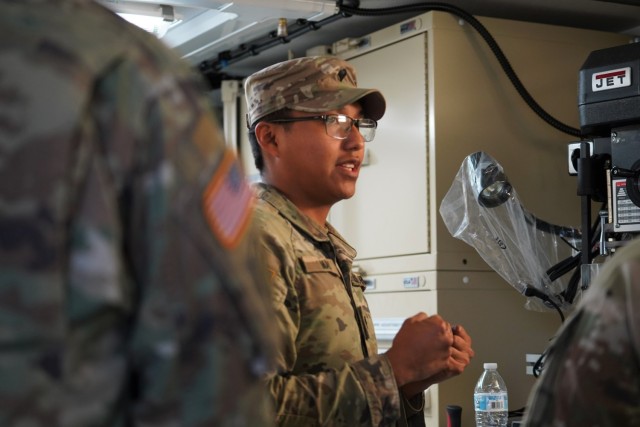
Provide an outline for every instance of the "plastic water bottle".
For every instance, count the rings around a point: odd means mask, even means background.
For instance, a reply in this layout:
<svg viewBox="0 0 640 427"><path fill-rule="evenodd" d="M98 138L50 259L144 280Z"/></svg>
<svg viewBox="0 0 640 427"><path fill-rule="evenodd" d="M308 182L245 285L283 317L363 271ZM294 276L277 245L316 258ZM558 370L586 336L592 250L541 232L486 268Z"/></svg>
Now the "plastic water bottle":
<svg viewBox="0 0 640 427"><path fill-rule="evenodd" d="M497 363L483 363L484 370L477 383L474 392L474 402L476 422L476 427L507 427L508 423L508 395L506 386L504 381L497 370Z"/></svg>

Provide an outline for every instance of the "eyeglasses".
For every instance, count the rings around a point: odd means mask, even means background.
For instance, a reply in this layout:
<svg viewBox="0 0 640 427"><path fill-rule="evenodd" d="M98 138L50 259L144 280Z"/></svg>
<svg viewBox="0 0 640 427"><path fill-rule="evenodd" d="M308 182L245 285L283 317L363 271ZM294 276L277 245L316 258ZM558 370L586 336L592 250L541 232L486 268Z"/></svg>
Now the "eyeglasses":
<svg viewBox="0 0 640 427"><path fill-rule="evenodd" d="M374 139L377 126L376 120L366 118L354 119L348 116L340 114L332 114L326 115L303 117L297 117L269 120L272 123L285 123L303 121L324 121L326 134L336 139L343 140L347 138L354 124L366 142L370 142Z"/></svg>

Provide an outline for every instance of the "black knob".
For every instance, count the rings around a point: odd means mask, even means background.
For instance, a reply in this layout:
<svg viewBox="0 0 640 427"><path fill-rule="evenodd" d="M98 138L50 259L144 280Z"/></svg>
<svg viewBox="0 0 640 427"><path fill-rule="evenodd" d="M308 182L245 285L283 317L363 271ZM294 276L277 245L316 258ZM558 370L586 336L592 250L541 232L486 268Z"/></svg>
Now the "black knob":
<svg viewBox="0 0 640 427"><path fill-rule="evenodd" d="M457 405L449 405L446 407L447 415L447 427L461 427L461 416L462 408Z"/></svg>

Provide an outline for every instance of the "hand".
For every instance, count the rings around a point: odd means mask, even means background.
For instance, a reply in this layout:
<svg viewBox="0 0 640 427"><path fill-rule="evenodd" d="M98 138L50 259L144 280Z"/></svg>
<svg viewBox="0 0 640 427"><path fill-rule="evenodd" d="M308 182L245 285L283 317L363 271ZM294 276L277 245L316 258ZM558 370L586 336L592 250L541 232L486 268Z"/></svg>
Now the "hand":
<svg viewBox="0 0 640 427"><path fill-rule="evenodd" d="M406 398L410 398L423 391L427 388L434 384L439 383L462 373L473 357L475 353L471 346L472 342L471 338L462 326L458 325L453 327L454 341L452 347L453 350L447 364L447 367L443 370L426 379L404 385L401 389Z"/></svg>
<svg viewBox="0 0 640 427"><path fill-rule="evenodd" d="M400 388L406 384L424 380L437 374L448 368L454 347L454 335L450 324L437 315L429 316L425 313L421 312L405 320L395 337L391 347L386 353L393 370L397 384Z"/></svg>

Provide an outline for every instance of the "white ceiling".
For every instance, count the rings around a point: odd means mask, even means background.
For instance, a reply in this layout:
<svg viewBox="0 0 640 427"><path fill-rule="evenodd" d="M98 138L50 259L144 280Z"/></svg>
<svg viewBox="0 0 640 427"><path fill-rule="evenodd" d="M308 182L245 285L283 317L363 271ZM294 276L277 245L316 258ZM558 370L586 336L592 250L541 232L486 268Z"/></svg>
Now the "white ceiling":
<svg viewBox="0 0 640 427"><path fill-rule="evenodd" d="M145 7L159 9L158 4L173 6L175 14L182 21L169 29L162 39L193 64L204 68L215 66L216 74L243 77L267 65L287 59L288 55L303 56L309 48L321 45L329 45L344 38L357 38L428 10L400 14L390 13L380 17L351 16L347 17L336 17L336 1L328 0L240 0L232 2L217 0L99 0L114 10ZM451 0L446 3L460 8L473 15L528 21L622 33L640 37L640 0ZM359 0L360 9L376 9L411 5L425 7L432 3L412 0ZM279 18L286 18L290 28L300 30L304 33L282 44L282 39L269 40L269 33L276 30ZM232 54L243 51L247 54L238 58L232 55L230 63L224 67L219 55L225 51ZM242 46L262 46L267 42L271 42L272 46L252 53ZM308 22L322 22L331 21L317 29L311 29ZM216 21L224 21L226 14L232 14L236 17L214 27ZM342 0L345 5L358 6L358 0ZM305 24L296 24L297 19L304 19Z"/></svg>

